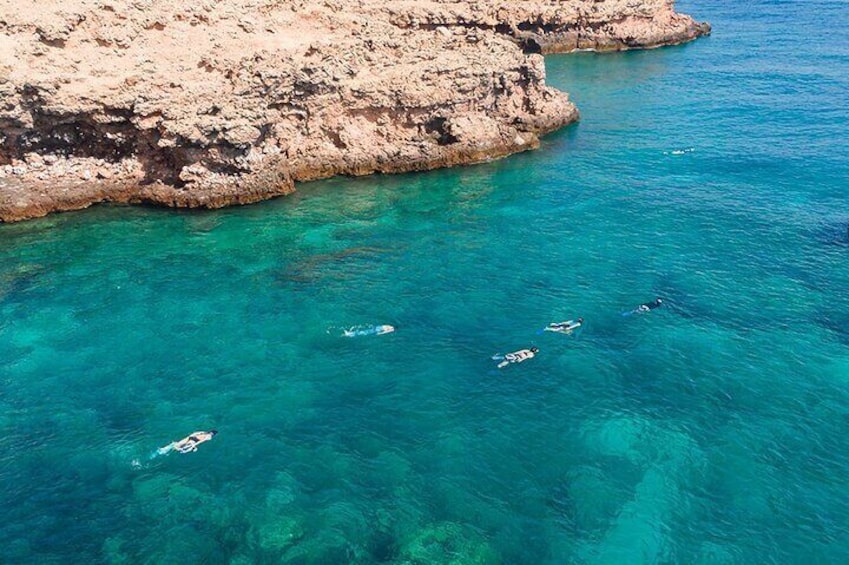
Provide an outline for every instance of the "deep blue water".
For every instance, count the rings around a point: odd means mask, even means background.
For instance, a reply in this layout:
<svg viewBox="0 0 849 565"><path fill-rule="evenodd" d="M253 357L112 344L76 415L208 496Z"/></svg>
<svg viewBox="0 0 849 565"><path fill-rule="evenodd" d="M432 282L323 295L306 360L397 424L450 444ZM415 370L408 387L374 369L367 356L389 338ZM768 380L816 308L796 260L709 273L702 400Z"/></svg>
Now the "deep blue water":
<svg viewBox="0 0 849 565"><path fill-rule="evenodd" d="M548 82L569 91L582 111L582 123L547 137L541 150L474 167L412 175L333 180L303 185L295 196L244 208L198 213L103 207L0 228L0 563L630 563L849 563L849 166L849 2L690 0L678 8L714 24L714 35L684 46L623 54L548 57ZM196 430L212 428L221 433L193 454L148 458L155 449ZM536 358L498 371L491 356L535 345L541 349ZM345 326L384 323L397 326L393 334L347 339L338 335ZM581 316L587 323L575 336L539 332L546 323ZM620 314L657 295L666 305L645 316Z"/></svg>

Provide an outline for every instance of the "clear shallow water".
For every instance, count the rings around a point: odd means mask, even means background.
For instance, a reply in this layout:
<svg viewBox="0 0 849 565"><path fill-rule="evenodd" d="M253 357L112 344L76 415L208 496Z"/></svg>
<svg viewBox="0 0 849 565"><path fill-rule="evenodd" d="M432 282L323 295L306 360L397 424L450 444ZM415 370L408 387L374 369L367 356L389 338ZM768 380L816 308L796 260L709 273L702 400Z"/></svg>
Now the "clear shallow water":
<svg viewBox="0 0 849 565"><path fill-rule="evenodd" d="M678 7L714 24L714 36L686 46L618 55L583 54L548 58L549 81L570 91L582 110L582 123L545 139L543 150L472 168L405 176L341 179L302 186L297 196L245 208L203 213L101 207L0 229L0 562L217 563L834 563L849 562L849 251L847 206L849 89L849 6L842 2L756 2L744 8L725 0L699 0ZM146 459L156 448L200 428L221 431L195 454ZM396 325L394 334L345 340L326 330L367 323ZM533 345L541 348L538 358L497 372L490 355ZM574 338L537 332L547 323L581 315L588 323ZM660 294L669 305L646 316L621 317L620 312Z"/></svg>

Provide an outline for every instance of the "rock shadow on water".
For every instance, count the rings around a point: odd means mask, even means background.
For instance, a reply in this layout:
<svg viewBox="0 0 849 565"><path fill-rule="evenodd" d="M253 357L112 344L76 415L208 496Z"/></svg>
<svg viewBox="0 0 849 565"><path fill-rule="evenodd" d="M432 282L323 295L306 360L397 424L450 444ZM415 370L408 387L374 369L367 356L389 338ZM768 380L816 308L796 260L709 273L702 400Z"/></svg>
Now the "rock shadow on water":
<svg viewBox="0 0 849 565"><path fill-rule="evenodd" d="M838 314L829 314L823 313L815 316L814 321L821 327L831 332L842 345L849 346L849 314L844 315Z"/></svg>
<svg viewBox="0 0 849 565"><path fill-rule="evenodd" d="M216 230L224 225L224 214L218 211L204 210L182 210L182 217L184 221L186 231L193 235L206 235Z"/></svg>
<svg viewBox="0 0 849 565"><path fill-rule="evenodd" d="M349 502L335 502L328 505L318 504L321 508L312 512L304 512L304 504L310 502L300 498L281 506L278 500L272 506L266 505L263 516L258 517L250 533L254 554L262 562L287 563L374 563L369 546L372 538L371 523L357 505ZM319 501L311 501L314 506Z"/></svg>
<svg viewBox="0 0 849 565"><path fill-rule="evenodd" d="M262 490L253 492L251 498L259 498L262 502L249 505L244 517L244 523L247 529L244 533L243 546L251 562L279 562L282 554L301 540L305 533L306 516L303 511L304 486L290 473L281 471L275 474L270 483L265 483Z"/></svg>
<svg viewBox="0 0 849 565"><path fill-rule="evenodd" d="M818 224L810 228L811 236L817 241L823 245L841 247L849 249L849 219L840 219Z"/></svg>
<svg viewBox="0 0 849 565"><path fill-rule="evenodd" d="M386 248L363 246L344 249L336 252L317 254L310 254L303 258L290 263L273 275L276 285L287 286L292 284L301 285L311 285L330 278L343 281L353 279L364 270L370 269L373 265L359 263L370 263L378 260L380 256L388 252Z"/></svg>
<svg viewBox="0 0 849 565"><path fill-rule="evenodd" d="M452 522L437 522L423 527L403 540L400 545L397 563L413 565L449 564L454 565L488 565L502 562L499 556L482 535L468 526Z"/></svg>
<svg viewBox="0 0 849 565"><path fill-rule="evenodd" d="M668 525L688 515L686 491L693 479L693 472L703 466L704 456L695 441L683 432L661 426L658 422L634 415L623 415L596 422L590 421L583 427L582 436L588 448L602 455L619 458L636 465L642 470L642 476L635 485L631 496L620 501L621 506L600 537L591 538L581 552L589 563L658 563L674 559L673 537ZM608 481L602 474L600 488Z"/></svg>
<svg viewBox="0 0 849 565"><path fill-rule="evenodd" d="M550 491L546 500L546 505L556 518L556 522L560 528L571 534L580 535L579 521L577 515L578 513L577 506L571 494L572 485L568 479L564 480L553 486Z"/></svg>
<svg viewBox="0 0 849 565"><path fill-rule="evenodd" d="M195 475L191 477L162 472L143 472L132 483L133 497L124 506L124 518L132 527L134 534L131 539L119 537L104 546L104 551L114 552L112 557L106 556L109 562L117 562L121 555L129 556L131 562L181 563L218 562L235 539L229 534L239 521L238 513L231 505L232 499L212 491L203 480Z"/></svg>
<svg viewBox="0 0 849 565"><path fill-rule="evenodd" d="M557 507L569 528L570 532L584 539L593 539L602 535L610 522L614 519L634 482L623 477L612 476L609 469L591 465L580 465L569 470L562 484L551 494L563 497ZM636 475L633 469L627 475Z"/></svg>
<svg viewBox="0 0 849 565"><path fill-rule="evenodd" d="M4 270L0 270L0 305L8 301L14 301L17 296L37 287L47 270L45 266L38 264L21 264Z"/></svg>

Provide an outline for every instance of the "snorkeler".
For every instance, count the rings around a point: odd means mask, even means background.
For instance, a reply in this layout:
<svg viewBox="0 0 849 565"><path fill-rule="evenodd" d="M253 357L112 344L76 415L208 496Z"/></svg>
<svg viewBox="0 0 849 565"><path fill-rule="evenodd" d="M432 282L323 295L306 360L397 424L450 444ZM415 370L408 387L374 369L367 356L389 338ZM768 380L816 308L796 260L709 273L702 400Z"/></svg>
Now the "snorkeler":
<svg viewBox="0 0 849 565"><path fill-rule="evenodd" d="M394 326L386 324L382 325L372 326L354 326L348 329L343 330L343 337L355 337L373 335L382 335L394 332L395 330Z"/></svg>
<svg viewBox="0 0 849 565"><path fill-rule="evenodd" d="M657 297L655 300L640 305L636 308L628 311L622 312L622 316L629 316L633 314L640 314L649 312L661 306L663 302L661 298Z"/></svg>
<svg viewBox="0 0 849 565"><path fill-rule="evenodd" d="M582 317L580 317L576 320L567 320L569 321L551 323L543 330L546 331L556 332L566 334L571 334L576 329L582 326L584 321Z"/></svg>
<svg viewBox="0 0 849 565"><path fill-rule="evenodd" d="M170 444L157 450L157 454L162 455L174 450L180 453L187 453L197 451L197 446L205 442L210 440L218 433L216 429L209 431L198 431L176 442Z"/></svg>
<svg viewBox="0 0 849 565"><path fill-rule="evenodd" d="M659 308L662 304L662 299L657 297L654 301L647 303L642 304L635 309L635 312L648 312L654 309Z"/></svg>
<svg viewBox="0 0 849 565"><path fill-rule="evenodd" d="M497 366L500 369L512 363L519 363L534 357L539 350L537 347L532 346L530 349L525 349L503 355L498 354L493 356L493 360L502 360Z"/></svg>

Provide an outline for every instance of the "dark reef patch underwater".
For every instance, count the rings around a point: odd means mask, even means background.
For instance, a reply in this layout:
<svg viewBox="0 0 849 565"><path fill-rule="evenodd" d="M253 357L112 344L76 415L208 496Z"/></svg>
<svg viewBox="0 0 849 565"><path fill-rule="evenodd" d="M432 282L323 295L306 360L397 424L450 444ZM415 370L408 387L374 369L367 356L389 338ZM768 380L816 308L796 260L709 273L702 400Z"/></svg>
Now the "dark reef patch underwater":
<svg viewBox="0 0 849 565"><path fill-rule="evenodd" d="M582 123L546 138L542 150L475 167L410 175L334 180L306 185L293 197L243 208L199 213L103 207L0 228L0 506L0 563L781 563L849 563L849 338L849 245L844 244L849 172L849 4L833 1L794 2L690 0L677 8L714 23L714 35L685 46L644 52L548 57L549 82L569 91L582 110ZM193 454L147 458L157 448L198 429L221 432ZM345 340L327 328L392 323L395 333ZM538 346L537 357L497 372L491 354ZM548 323L582 316L587 320L579 335L537 334ZM619 313L659 295L666 304L646 315L623 317Z"/></svg>

